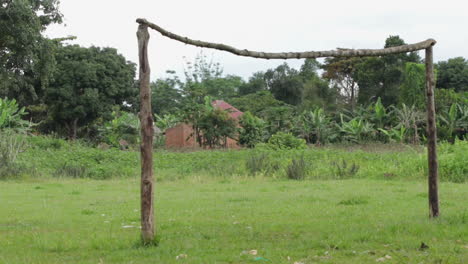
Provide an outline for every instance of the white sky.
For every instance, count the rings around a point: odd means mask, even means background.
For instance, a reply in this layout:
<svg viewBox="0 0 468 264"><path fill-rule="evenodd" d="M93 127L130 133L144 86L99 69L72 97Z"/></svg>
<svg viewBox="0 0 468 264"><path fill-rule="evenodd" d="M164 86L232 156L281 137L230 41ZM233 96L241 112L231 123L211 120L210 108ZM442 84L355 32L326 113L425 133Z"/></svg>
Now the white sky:
<svg viewBox="0 0 468 264"><path fill-rule="evenodd" d="M324 1L306 0L277 1L273 0L237 0L233 1L213 0L135 0L131 1L117 0L61 0L60 10L64 15L65 25L51 26L46 33L51 37L75 36L79 38L71 43L89 46L114 47L130 61L137 62L136 18L142 17L174 33L196 39L227 44L240 48L265 51L293 51L326 50L340 48L382 48L385 40L389 35L399 35L409 44L432 38L438 41L434 49L435 62L458 56L468 57L468 1L462 0L393 0L389 1L375 0L328 0ZM186 45L164 37L152 30L149 48L153 79L166 76L165 70L176 70L179 75L183 74L184 60L192 61L202 49ZM233 74L248 78L253 72L266 70L284 62L283 60L264 60L240 57L225 52L203 49L204 53L222 65L226 74ZM296 67L303 63L299 60L289 60L288 63Z"/></svg>

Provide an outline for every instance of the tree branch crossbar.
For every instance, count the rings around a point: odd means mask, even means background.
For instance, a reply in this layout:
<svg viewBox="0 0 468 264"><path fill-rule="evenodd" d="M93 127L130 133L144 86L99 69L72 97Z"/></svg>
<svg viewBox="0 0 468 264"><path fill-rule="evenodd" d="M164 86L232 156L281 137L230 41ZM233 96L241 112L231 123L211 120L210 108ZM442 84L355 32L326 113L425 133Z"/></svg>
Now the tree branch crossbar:
<svg viewBox="0 0 468 264"><path fill-rule="evenodd" d="M321 51L289 52L271 52L253 51L245 49L239 49L225 44L208 42L199 40L195 40L175 34L161 27L142 18L139 18L135 21L141 25L145 25L167 37L186 44L205 48L209 48L229 52L236 55L241 56L264 59L302 59L311 58L334 57L354 57L375 56L379 56L400 53L411 52L426 49L436 44L435 39L429 39L417 43L380 49L343 49L339 48L335 50Z"/></svg>

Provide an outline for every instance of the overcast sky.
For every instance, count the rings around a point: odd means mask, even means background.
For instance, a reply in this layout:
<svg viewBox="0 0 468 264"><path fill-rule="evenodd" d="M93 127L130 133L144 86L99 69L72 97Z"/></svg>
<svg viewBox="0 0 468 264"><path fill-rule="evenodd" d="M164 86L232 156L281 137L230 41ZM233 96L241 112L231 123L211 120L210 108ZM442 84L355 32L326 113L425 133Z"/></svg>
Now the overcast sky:
<svg viewBox="0 0 468 264"><path fill-rule="evenodd" d="M435 62L458 56L468 57L468 2L462 0L426 1L416 0L393 0L389 1L373 0L327 0L323 1L303 0L276 1L272 0L237 0L233 1L213 0L135 0L131 1L117 0L61 0L60 9L64 16L64 24L51 26L46 33L49 37L77 36L78 39L70 43L88 46L114 47L130 61L137 62L136 18L144 18L174 33L196 39L227 44L240 48L273 52L289 51L328 50L338 48L382 48L385 40L389 35L398 35L404 39L406 43L414 43L434 37L438 42L434 50ZM164 37L152 30L149 48L153 79L166 76L165 70L175 70L182 76L185 61L192 61L202 49L186 45ZM248 78L253 72L266 70L284 62L280 60L269 61L236 56L225 52L203 49L203 53L223 66L225 74L233 74ZM298 68L302 60L288 60L290 64Z"/></svg>

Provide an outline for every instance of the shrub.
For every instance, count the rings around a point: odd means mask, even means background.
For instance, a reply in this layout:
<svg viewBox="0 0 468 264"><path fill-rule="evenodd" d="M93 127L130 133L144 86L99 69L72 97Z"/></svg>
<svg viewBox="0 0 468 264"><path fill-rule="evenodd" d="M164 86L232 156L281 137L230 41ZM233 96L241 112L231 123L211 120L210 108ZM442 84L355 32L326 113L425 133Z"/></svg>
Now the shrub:
<svg viewBox="0 0 468 264"><path fill-rule="evenodd" d="M259 173L263 173L269 170L270 168L270 163L268 155L265 153L264 153L257 155L253 155L247 158L246 163L246 168L250 176L251 175L255 175Z"/></svg>
<svg viewBox="0 0 468 264"><path fill-rule="evenodd" d="M282 149L286 150L297 149L307 149L306 140L297 138L291 134L289 133L279 132L275 134L269 139L267 144L262 144L262 147L269 149L276 150Z"/></svg>
<svg viewBox="0 0 468 264"><path fill-rule="evenodd" d="M334 171L335 176L339 179L343 179L350 178L356 175L360 168L359 165L358 165L353 162L352 164L348 164L345 159L340 162L334 162L332 163Z"/></svg>
<svg viewBox="0 0 468 264"><path fill-rule="evenodd" d="M4 129L8 128L13 129L26 129L30 124L29 122L22 119L22 115L23 116L27 114L24 107L20 108L15 99L10 100L6 98L2 100L0 97L0 129Z"/></svg>
<svg viewBox="0 0 468 264"><path fill-rule="evenodd" d="M25 150L27 146L23 135L14 132L10 130L0 130L0 178L4 178L13 176L17 176L21 173L23 169L20 165L16 163L17 158L19 153Z"/></svg>
<svg viewBox="0 0 468 264"><path fill-rule="evenodd" d="M456 140L454 144L449 144L445 143L440 145L439 158L439 163L440 179L443 181L448 181L458 183L463 183L468 181L468 166L466 160L466 153L468 153L468 142L464 141Z"/></svg>
<svg viewBox="0 0 468 264"><path fill-rule="evenodd" d="M263 138L265 126L265 122L261 119L253 115L249 112L245 112L243 116L240 119L239 123L241 127L239 130L239 143L249 148L253 148L256 144L262 142Z"/></svg>
<svg viewBox="0 0 468 264"><path fill-rule="evenodd" d="M301 158L293 158L291 162L286 169L286 174L288 179L297 180L302 180L305 178L307 170L306 164L303 156L299 157Z"/></svg>
<svg viewBox="0 0 468 264"><path fill-rule="evenodd" d="M78 165L73 165L65 163L58 167L54 173L54 176L57 177L65 176L73 178L85 178L89 177L89 173L87 170L86 166Z"/></svg>

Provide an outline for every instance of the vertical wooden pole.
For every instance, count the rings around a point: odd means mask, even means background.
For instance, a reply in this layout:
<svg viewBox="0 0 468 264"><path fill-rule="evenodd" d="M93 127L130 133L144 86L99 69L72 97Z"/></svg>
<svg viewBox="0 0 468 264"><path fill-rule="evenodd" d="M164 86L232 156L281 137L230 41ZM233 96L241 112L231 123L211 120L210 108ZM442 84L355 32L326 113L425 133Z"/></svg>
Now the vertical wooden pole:
<svg viewBox="0 0 468 264"><path fill-rule="evenodd" d="M425 50L426 81L427 103L427 123L428 157L428 181L429 215L431 217L438 217L439 215L438 183L438 167L436 146L437 142L435 107L434 92L435 82L433 60L433 50L432 46Z"/></svg>
<svg viewBox="0 0 468 264"><path fill-rule="evenodd" d="M153 139L154 131L151 104L150 71L148 56L148 46L149 38L148 27L145 25L139 25L137 35L138 39L139 57L139 71L140 93L140 113L139 113L141 128L141 144L140 148L141 154L141 228L142 240L144 244L149 244L153 243L155 238L154 215L153 198L154 194L153 187Z"/></svg>

